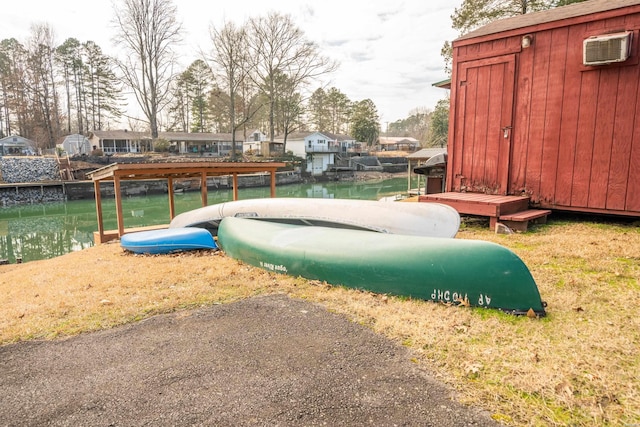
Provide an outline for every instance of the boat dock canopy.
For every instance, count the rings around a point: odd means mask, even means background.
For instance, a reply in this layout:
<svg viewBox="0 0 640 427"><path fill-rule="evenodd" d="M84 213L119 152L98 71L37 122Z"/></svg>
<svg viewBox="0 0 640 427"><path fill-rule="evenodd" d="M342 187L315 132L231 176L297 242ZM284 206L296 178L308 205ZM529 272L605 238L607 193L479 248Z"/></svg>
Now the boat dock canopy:
<svg viewBox="0 0 640 427"><path fill-rule="evenodd" d="M95 235L95 244L104 242L112 238L105 233L103 221L100 187L101 181L113 181L116 205L118 229L116 237L121 237L125 232L123 219L120 186L120 180L129 180L164 179L168 180L169 206L169 222L175 215L173 188L173 180L200 177L201 183L202 206L207 206L207 177L230 175L233 179L233 199L238 200L238 183L237 178L239 174L270 173L271 197L275 197L275 175L277 170L287 165L281 162L243 162L221 161L194 161L187 162L143 163L129 163L125 164L115 163L95 170L87 174L93 180L95 194L98 225L98 231Z"/></svg>

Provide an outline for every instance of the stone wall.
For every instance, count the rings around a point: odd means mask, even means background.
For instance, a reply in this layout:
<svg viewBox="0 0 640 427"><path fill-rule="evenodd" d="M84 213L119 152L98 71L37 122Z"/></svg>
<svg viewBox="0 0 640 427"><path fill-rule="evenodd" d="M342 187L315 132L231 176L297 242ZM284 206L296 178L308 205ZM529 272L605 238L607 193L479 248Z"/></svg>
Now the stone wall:
<svg viewBox="0 0 640 427"><path fill-rule="evenodd" d="M3 206L31 204L50 202L66 201L66 196L61 186L42 187L38 186L33 187L12 187L0 188L0 207Z"/></svg>
<svg viewBox="0 0 640 427"><path fill-rule="evenodd" d="M35 183L15 183L0 185L0 206L20 205L69 200L94 199L94 183L90 181L64 181ZM121 184L121 193L122 197L137 196L145 196L151 194L167 194L167 180L135 180L131 181L123 180ZM270 186L270 176L265 174L238 175L238 188ZM232 178L228 176L220 176L218 177L208 177L207 184L209 191L232 188ZM282 185L303 182L299 171L288 171L276 173L276 185ZM187 179L174 182L174 191L200 191L200 178L192 180ZM101 184L101 197L114 197L113 183L108 181Z"/></svg>
<svg viewBox="0 0 640 427"><path fill-rule="evenodd" d="M60 180L60 175L58 163L55 158L45 157L0 157L0 182L9 183L41 182L45 181Z"/></svg>

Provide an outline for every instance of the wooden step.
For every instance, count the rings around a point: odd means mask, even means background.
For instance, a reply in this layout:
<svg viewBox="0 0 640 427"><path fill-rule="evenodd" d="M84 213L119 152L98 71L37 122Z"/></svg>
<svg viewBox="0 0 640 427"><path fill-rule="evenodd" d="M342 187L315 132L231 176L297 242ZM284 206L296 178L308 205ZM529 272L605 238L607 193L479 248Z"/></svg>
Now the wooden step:
<svg viewBox="0 0 640 427"><path fill-rule="evenodd" d="M524 221L528 221L544 217L552 213L550 210L534 209L528 209L528 210L517 212L513 214L503 215L499 216L500 220L511 221L516 221L520 222Z"/></svg>
<svg viewBox="0 0 640 427"><path fill-rule="evenodd" d="M494 230L498 221L513 230L523 232L527 232L529 222L541 224L546 223L547 216L552 213L550 210L536 209L528 209L526 210L511 214L501 215L497 218L491 218L490 225Z"/></svg>
<svg viewBox="0 0 640 427"><path fill-rule="evenodd" d="M418 196L418 202L442 203L450 206L457 210L460 214L464 214L489 217L491 229L495 230L496 225L500 222L515 231L526 231L528 226L529 222L546 223L546 218L551 212L550 210L536 209L529 209L529 196L510 196L475 193L446 192Z"/></svg>
<svg viewBox="0 0 640 427"><path fill-rule="evenodd" d="M526 210L529 204L529 197L521 196L511 196L493 195L477 193L466 193L449 192L445 193L438 193L419 196L419 202L433 202L445 204L452 207L462 214L496 217L521 211Z"/></svg>

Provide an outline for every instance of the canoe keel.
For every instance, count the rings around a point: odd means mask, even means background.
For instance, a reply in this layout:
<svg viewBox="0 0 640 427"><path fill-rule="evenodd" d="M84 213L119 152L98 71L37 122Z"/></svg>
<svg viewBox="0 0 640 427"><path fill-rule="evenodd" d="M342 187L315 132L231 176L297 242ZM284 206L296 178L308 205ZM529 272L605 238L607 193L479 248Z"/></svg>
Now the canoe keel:
<svg viewBox="0 0 640 427"><path fill-rule="evenodd" d="M536 284L527 267L518 256L506 248L490 242L388 234L320 227L307 227L230 217L222 219L218 233L218 244L227 255L252 265L271 271L374 292L456 304L499 309L516 314L525 314L531 309L539 316L545 316L545 309Z"/></svg>

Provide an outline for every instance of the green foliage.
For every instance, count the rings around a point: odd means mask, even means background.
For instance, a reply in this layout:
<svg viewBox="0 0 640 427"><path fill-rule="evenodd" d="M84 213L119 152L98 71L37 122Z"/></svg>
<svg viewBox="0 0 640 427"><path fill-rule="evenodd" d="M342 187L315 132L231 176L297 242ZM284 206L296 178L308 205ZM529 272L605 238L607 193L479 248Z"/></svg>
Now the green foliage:
<svg viewBox="0 0 640 427"><path fill-rule="evenodd" d="M452 27L457 30L463 35L473 30L496 20L519 15L548 9L554 7L554 1L546 0L503 0L499 1L487 0L464 0L459 8L456 8L452 17Z"/></svg>
<svg viewBox="0 0 640 427"><path fill-rule="evenodd" d="M452 28L458 30L460 35L466 34L478 28L497 20L516 16L528 13L540 11L583 1L586 0L463 0L461 6L455 9L454 13L451 17L452 23ZM447 41L443 46L441 53L445 61L445 69L449 74L452 55L451 44Z"/></svg>
<svg viewBox="0 0 640 427"><path fill-rule="evenodd" d="M447 96L447 98L439 100L433 112L430 117L430 121L428 143L429 146L436 146L443 147L447 145L449 120L450 100Z"/></svg>
<svg viewBox="0 0 640 427"><path fill-rule="evenodd" d="M346 132L348 122L352 103L346 95L336 88L332 86L327 93L327 108L329 115L329 131L336 134Z"/></svg>
<svg viewBox="0 0 640 427"><path fill-rule="evenodd" d="M429 129L432 112L426 108L418 108L410 112L410 116L405 119L398 120L388 125L386 136L397 137L413 137L420 141L421 144L425 144L428 140Z"/></svg>
<svg viewBox="0 0 640 427"><path fill-rule="evenodd" d="M191 127L191 132L207 132L211 130L210 120L211 116L211 107L207 101L208 95L211 91L215 89L212 84L214 79L211 70L203 60L195 60L185 72L184 78L187 80L187 86L189 93L190 102L189 106L192 112Z"/></svg>
<svg viewBox="0 0 640 427"><path fill-rule="evenodd" d="M347 132L352 103L348 97L337 88L331 87L327 92L322 88L318 88L309 99L308 104L308 110L312 128L318 131L327 131L336 134Z"/></svg>
<svg viewBox="0 0 640 427"><path fill-rule="evenodd" d="M369 98L354 104L351 122L351 134L357 141L364 142L369 146L374 145L378 139L380 131L379 118L375 104Z"/></svg>
<svg viewBox="0 0 640 427"><path fill-rule="evenodd" d="M153 141L153 148L155 152L168 152L171 144L168 140L162 138L158 138Z"/></svg>
<svg viewBox="0 0 640 427"><path fill-rule="evenodd" d="M444 60L445 64L445 70L446 74L450 76L451 74L452 68L451 70L452 64L452 56L453 52L452 49L452 45L449 41L445 41L440 53Z"/></svg>
<svg viewBox="0 0 640 427"><path fill-rule="evenodd" d="M308 110L310 121L312 128L319 131L328 130L329 122L330 122L329 113L327 106L328 101L327 98L327 94L323 88L318 88L313 93L309 99L308 104Z"/></svg>

